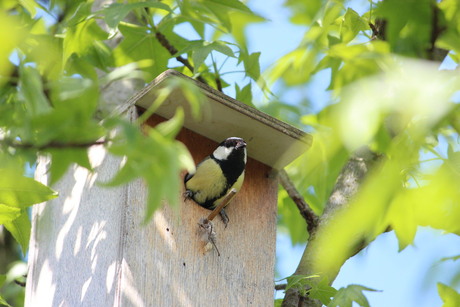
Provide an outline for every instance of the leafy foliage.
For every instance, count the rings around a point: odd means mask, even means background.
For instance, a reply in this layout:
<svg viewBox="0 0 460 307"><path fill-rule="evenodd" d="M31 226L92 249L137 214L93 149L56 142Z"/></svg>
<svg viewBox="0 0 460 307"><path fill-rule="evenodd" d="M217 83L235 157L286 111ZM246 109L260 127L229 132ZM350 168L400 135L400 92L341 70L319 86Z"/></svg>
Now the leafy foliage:
<svg viewBox="0 0 460 307"><path fill-rule="evenodd" d="M443 303L442 307L451 307L458 306L460 303L460 294L452 288L442 283L438 283L438 291L440 296L443 301Z"/></svg>
<svg viewBox="0 0 460 307"><path fill-rule="evenodd" d="M24 305L24 295L25 297L24 289L17 284L17 282L22 283L26 282L24 277L27 272L27 264L21 261L15 261L8 266L8 270L5 275L0 275L0 287L2 295L0 295L0 306L20 306Z"/></svg>
<svg viewBox="0 0 460 307"><path fill-rule="evenodd" d="M337 293L337 290L329 285L327 278L322 278L318 275L313 275L309 276L303 275L293 275L286 278L287 282L286 291L292 288L298 289L300 295L304 297L308 296L312 299L316 299L320 301L325 305L329 304L331 302L331 298Z"/></svg>
<svg viewBox="0 0 460 307"><path fill-rule="evenodd" d="M180 183L177 173L192 166L187 150L174 139L183 122L183 113L180 109L172 119L152 129L144 127L142 132L140 122L129 122L113 113L111 102L103 95L104 90L115 83L135 79L144 84L168 68L173 68L219 89L234 86L237 99L252 105L253 84L257 84L271 101L264 110L314 133L314 143L309 152L290 166L288 172L314 211L319 215L323 212L342 168L355 151L364 146L379 154L382 158L357 195L332 223L316 234L321 249L315 262L316 271L331 278L315 278L311 275L289 279L290 287L308 288L308 295L332 306L348 306L354 301L365 307L368 302L361 293L372 289L354 285L338 291L329 287L328 283L357 245L370 242L385 229L394 229L402 249L412 243L418 226L429 226L459 235L459 152L460 112L458 96L460 85L458 74L441 70L422 61L408 61L407 58L442 61L446 56L458 64L460 60L460 8L456 0L430 1L370 1L367 13L352 6L353 2L316 0L286 0L284 6L291 11L291 22L305 26L304 36L298 44L261 75L260 52L249 49L245 30L253 23L266 21L238 0L180 1L117 1L98 9L91 0L13 1L0 2L0 173L0 220L26 251L30 226L26 212L29 206L56 197L56 192L23 175L25 166L34 163L39 155L50 158L50 184L56 183L74 163L92 171L87 148L95 144L104 145L111 154L125 157L125 164L116 176L104 184L117 186L142 177L150 189L146 221L163 200L176 204ZM313 114L306 114L305 98L289 103L281 93L288 88L308 86L317 75L327 72L330 104ZM303 223L285 192L279 192L280 228L289 232L294 243L304 242L308 237ZM146 111L139 121L145 120L172 91L180 88L189 100L194 117L200 116L200 95L193 86L176 81L160 92L151 109ZM228 59L244 69L245 84L233 84L224 78L228 65L223 65ZM440 284L439 293L447 303L456 297L449 287ZM281 91L279 97L270 96L265 79ZM195 33L181 33L182 26L189 26Z"/></svg>
<svg viewBox="0 0 460 307"><path fill-rule="evenodd" d="M318 300L324 305L330 307L351 307L354 301L363 307L370 307L367 299L362 292L365 291L376 291L376 290L359 285L350 285L344 288L336 289L330 286L329 279L316 275L307 276L303 275L293 275L285 279L287 280L286 291L293 287L298 290L301 296L308 297L312 299Z"/></svg>
<svg viewBox="0 0 460 307"><path fill-rule="evenodd" d="M365 291L377 291L360 285L350 285L345 288L339 289L332 300L327 306L330 307L352 307L354 301L360 306L363 307L370 307L369 303L367 299L362 292Z"/></svg>
<svg viewBox="0 0 460 307"><path fill-rule="evenodd" d="M458 179L459 125L458 92L460 88L458 73L439 69L439 63L429 64L425 61L408 59L426 59L440 61L450 57L458 66L458 42L460 38L458 27L458 5L456 1L419 1L415 10L412 1L370 1L368 12L360 13L353 6L354 2L334 1L305 1L289 0L284 4L293 13L290 21L307 26L303 39L293 50L279 59L267 72L267 79L282 88L305 87L320 73L329 77L330 104L315 114L302 115L298 124L313 127L314 145L304 156L290 165L287 171L313 210L320 215L328 203L339 174L347 161L361 148L369 148L381 158L365 180L358 194L323 227L315 235L315 258L310 273L328 277L332 281L345 261L384 231L391 229L396 232L401 250L412 243L419 226L429 226L458 235L459 204ZM285 193L281 192L279 212L282 229L287 229L294 243L308 239L307 235L299 236L298 220L291 211L293 206ZM289 102L289 106L296 105L302 114L300 99Z"/></svg>
<svg viewBox="0 0 460 307"><path fill-rule="evenodd" d="M11 306L0 294L0 304L6 306L11 307ZM0 287L2 287L5 282L6 278L6 275L0 275Z"/></svg>
<svg viewBox="0 0 460 307"><path fill-rule="evenodd" d="M183 113L179 110L172 120L142 134L137 123L129 123L115 116L100 121L101 112L106 113L106 105L98 90L118 80L141 77L148 81L167 69L171 58L186 56L190 70L179 69L191 75L203 75L210 81L219 71L212 72L204 63L215 52L235 58L235 51L242 47L244 52L239 52L239 60L251 67L247 74L255 80L259 77L258 54L248 54L244 46L219 40L207 41L203 29L210 26L225 34L232 30L232 14L243 13L249 16L254 15L242 2L224 1L165 3L154 1L134 1L128 4L114 3L95 11L92 1L54 1L42 4L30 1L4 3L1 7L0 39L3 43L0 50L1 76L0 130L2 134L1 159L19 158L18 163L33 162L37 154L50 156L50 184L56 183L73 163L91 170L87 148L96 143L107 144L111 153L127 157L127 162L110 184L122 184L139 177L144 178L150 187L159 187L161 191L149 194L148 218L164 199L176 204L179 182L175 175L183 168L191 168L191 161L185 148L173 139L182 124ZM15 182L14 186L5 186L2 192L0 221L6 225L19 217L23 221L25 207L49 199L53 194L30 179L24 178L20 166L16 171L3 174L4 181ZM204 39L189 40L175 33L175 28L184 23L190 23ZM167 91L182 86L187 97L198 97L191 100L195 116L199 115L199 93L189 85L174 84ZM25 247L28 239L15 225L29 227L22 222L7 226ZM115 42L117 33L124 36L115 48L108 47ZM152 159L158 159L158 165L169 166L153 169ZM29 187L29 193L18 194L21 187ZM107 72L102 79L96 69ZM245 86L243 92L247 97L250 86ZM115 129L121 132L113 136ZM101 18L106 24L98 23ZM52 20L57 13L57 20Z"/></svg>
<svg viewBox="0 0 460 307"><path fill-rule="evenodd" d="M30 222L26 211L27 207L57 197L57 193L48 187L30 178L24 177L21 173L20 169L6 168L0 169L1 178L0 176L0 222L13 236L20 244L24 254L25 254L28 248L30 232Z"/></svg>
<svg viewBox="0 0 460 307"><path fill-rule="evenodd" d="M144 180L149 190L145 218L146 222L165 199L172 205L177 204L181 181L178 175L182 169L190 169L194 166L187 149L174 138L183 124L183 110L178 110L173 118L151 129L141 123L162 103L173 90L181 90L190 102L192 114L198 119L203 98L197 88L182 81L173 81L159 92L157 102L136 122L129 122L114 112L112 103L103 93L111 86L135 79L145 84L170 67L203 81L224 88L231 85L222 79L222 63L231 58L248 68L248 78L241 91L247 102L251 98L251 85L260 79L259 53L248 53L244 28L233 23L242 21L246 25L264 19L251 12L245 4L237 0L189 1L116 1L102 8L90 0L18 1L0 2L0 174L0 222L17 240L25 253L28 247L30 224L26 207L57 197L57 192L23 175L26 165L33 165L39 155L49 158L49 185L55 184L73 164L93 171L88 155L88 148L93 145L104 145L110 153L125 158L124 166L106 185L120 185L139 178ZM200 39L190 39L188 34L179 34L182 25L191 25ZM218 39L226 34L226 41Z"/></svg>

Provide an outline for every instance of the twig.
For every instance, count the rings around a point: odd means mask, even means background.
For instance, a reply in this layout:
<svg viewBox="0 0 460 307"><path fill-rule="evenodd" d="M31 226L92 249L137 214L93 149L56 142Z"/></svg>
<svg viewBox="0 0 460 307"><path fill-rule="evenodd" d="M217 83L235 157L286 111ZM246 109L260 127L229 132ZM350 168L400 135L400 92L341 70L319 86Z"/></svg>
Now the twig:
<svg viewBox="0 0 460 307"><path fill-rule="evenodd" d="M216 76L215 80L217 88L220 92L224 92L223 91L221 80L219 76Z"/></svg>
<svg viewBox="0 0 460 307"><path fill-rule="evenodd" d="M281 170L279 173L280 183L297 206L301 214L305 219L307 224L307 228L310 235L315 232L319 222L318 216L316 215L297 190L292 182L289 178L285 170Z"/></svg>
<svg viewBox="0 0 460 307"><path fill-rule="evenodd" d="M214 70L215 76L215 80L217 88L220 92L223 92L221 78L220 80L219 72L217 68L217 66L213 56L211 52L211 57Z"/></svg>
<svg viewBox="0 0 460 307"><path fill-rule="evenodd" d="M94 145L103 145L108 142L105 140L92 142L80 143L71 143L73 142L65 143L57 142L53 141L49 143L41 145L37 145L29 143L23 143L7 139L2 139L4 140L0 140L0 143L3 143L11 147L23 149L33 149L37 150L52 149L75 148L85 148L90 147Z"/></svg>
<svg viewBox="0 0 460 307"><path fill-rule="evenodd" d="M277 284L276 286L275 284L275 289L276 291L285 290L287 286L287 284Z"/></svg>

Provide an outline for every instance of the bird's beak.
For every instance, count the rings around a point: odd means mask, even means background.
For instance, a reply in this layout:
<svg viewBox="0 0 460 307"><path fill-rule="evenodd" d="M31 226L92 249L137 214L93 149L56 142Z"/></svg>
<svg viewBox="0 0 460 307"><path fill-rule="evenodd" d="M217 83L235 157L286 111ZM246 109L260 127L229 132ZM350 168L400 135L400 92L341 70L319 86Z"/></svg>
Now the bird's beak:
<svg viewBox="0 0 460 307"><path fill-rule="evenodd" d="M243 148L246 147L247 144L245 143L247 142L241 141L240 142L239 141L235 147L235 149Z"/></svg>

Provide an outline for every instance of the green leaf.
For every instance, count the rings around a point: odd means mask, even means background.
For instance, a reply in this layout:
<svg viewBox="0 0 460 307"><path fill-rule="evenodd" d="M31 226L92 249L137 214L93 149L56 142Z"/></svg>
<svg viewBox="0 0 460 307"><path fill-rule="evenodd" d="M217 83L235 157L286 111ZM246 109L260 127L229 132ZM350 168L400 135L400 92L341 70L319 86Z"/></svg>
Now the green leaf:
<svg viewBox="0 0 460 307"><path fill-rule="evenodd" d="M209 46L214 50L228 56L229 57L235 57L233 50L228 46L229 43L222 41L213 41Z"/></svg>
<svg viewBox="0 0 460 307"><path fill-rule="evenodd" d="M317 17L318 19L318 14L323 7L324 3L322 0L311 0L307 2L302 0L286 0L284 4L286 7L290 8L291 14L291 19L290 17L291 22L295 24L310 25Z"/></svg>
<svg viewBox="0 0 460 307"><path fill-rule="evenodd" d="M391 218L391 224L394 231L398 239L399 247L399 251L401 251L413 242L417 230L418 224L415 215L414 208L410 205L412 202L415 195L409 192L405 193L401 193L394 198L390 209L388 214Z"/></svg>
<svg viewBox="0 0 460 307"><path fill-rule="evenodd" d="M75 163L89 170L93 170L92 169L88 156L87 149L75 148L64 148L60 149L55 149L49 150L52 156L52 162L50 168L50 185L52 185L58 181L65 173L70 166Z"/></svg>
<svg viewBox="0 0 460 307"><path fill-rule="evenodd" d="M139 68L151 66L152 62L147 60L134 63L128 64L114 69L109 73L102 78L100 80L102 84L108 84L115 81L125 79L135 78L142 79L144 78L144 74L138 70Z"/></svg>
<svg viewBox="0 0 460 307"><path fill-rule="evenodd" d="M36 14L37 4L34 0L18 0L18 1L21 5L22 6L30 13L32 18L34 18Z"/></svg>
<svg viewBox="0 0 460 307"><path fill-rule="evenodd" d="M442 307L455 307L460 306L460 294L454 289L442 283L438 283L437 285L438 289L439 296L440 296L443 302L443 303Z"/></svg>
<svg viewBox="0 0 460 307"><path fill-rule="evenodd" d="M17 207L8 206L0 203L0 225L4 224L13 220L19 217L21 213L21 209Z"/></svg>
<svg viewBox="0 0 460 307"><path fill-rule="evenodd" d="M192 58L194 66L194 72L196 73L199 69L200 67L208 56L211 51L212 51L212 47L208 46L203 46L202 48L198 48L194 50L192 54Z"/></svg>
<svg viewBox="0 0 460 307"><path fill-rule="evenodd" d="M9 307L13 307L3 298L0 294L0 305L3 305ZM6 279L6 275L0 275L0 289Z"/></svg>
<svg viewBox="0 0 460 307"><path fill-rule="evenodd" d="M24 208L31 205L49 200L57 197L57 193L48 187L31 178L25 177L18 173L7 169L0 169L0 203L13 207Z"/></svg>
<svg viewBox="0 0 460 307"><path fill-rule="evenodd" d="M113 50L114 61L116 66L122 66L144 60L151 60L151 65L142 69L150 74L147 78L151 78L155 77L164 71L171 56L167 50L161 45L149 28L128 24L120 24L118 28L124 37L123 41Z"/></svg>
<svg viewBox="0 0 460 307"><path fill-rule="evenodd" d="M235 38L236 42L240 47L241 51L247 49L247 39L246 35L247 29L251 24L264 22L267 21L266 19L253 13L249 13L242 11L234 11L229 14L230 20L232 26L231 31L232 36Z"/></svg>
<svg viewBox="0 0 460 307"><path fill-rule="evenodd" d="M278 201L278 215L279 217L278 222L279 226L283 231L288 233L290 237L292 244L305 243L308 238L308 234L306 225L304 220L302 216L295 211L296 206L285 190L281 189L279 192Z"/></svg>
<svg viewBox="0 0 460 307"><path fill-rule="evenodd" d="M319 275L293 275L286 278L287 282L286 291L292 288L297 289L302 296L308 296L313 299L318 299L324 304L329 303L330 299L337 291L337 290L329 285L328 279ZM317 278L321 278L320 280Z"/></svg>
<svg viewBox="0 0 460 307"><path fill-rule="evenodd" d="M252 85L253 84L249 83L241 89L240 88L237 83L235 83L236 99L237 100L243 102L248 105L253 106L252 99L253 101L252 90Z"/></svg>
<svg viewBox="0 0 460 307"><path fill-rule="evenodd" d="M341 31L341 36L343 43L347 43L354 39L360 31L368 30L369 28L368 24L357 12L350 8L348 8L345 14L343 23Z"/></svg>
<svg viewBox="0 0 460 307"><path fill-rule="evenodd" d="M229 9L233 9L242 11L250 13L252 12L247 6L238 0L208 0L207 2L219 5L221 10L224 11Z"/></svg>
<svg viewBox="0 0 460 307"><path fill-rule="evenodd" d="M8 307L13 307L9 304L8 303L0 294L0 304L1 304Z"/></svg>
<svg viewBox="0 0 460 307"><path fill-rule="evenodd" d="M190 52L192 52L192 58L194 66L195 73L203 63L208 56L212 51L216 51L226 55L230 57L235 57L235 56L231 48L227 45L228 43L221 41L208 42L203 40L195 40L188 43L186 47L177 52L175 56Z"/></svg>
<svg viewBox="0 0 460 307"><path fill-rule="evenodd" d="M320 277L317 275L292 275L284 279L288 280L287 281L286 291L290 289L290 288L294 288L300 290L311 283L311 279Z"/></svg>
<svg viewBox="0 0 460 307"><path fill-rule="evenodd" d="M369 288L359 285L350 285L345 288L340 288L337 292L332 300L327 306L330 307L352 307L354 301L360 306L363 307L369 307L369 303L366 297L364 296L363 291L374 291L372 292L379 291L374 289Z"/></svg>
<svg viewBox="0 0 460 307"><path fill-rule="evenodd" d="M28 249L31 229L31 225L27 211L23 209L20 215L15 219L9 222L4 223L5 228L10 232L15 239L20 245L24 256L26 254Z"/></svg>
<svg viewBox="0 0 460 307"><path fill-rule="evenodd" d="M386 19L387 25L385 30L387 39L391 46L393 52L409 56L418 57L425 54L430 42L431 34L431 24L425 21L432 20L433 4L431 0L406 0L406 1L392 0L380 1L375 13L378 17Z"/></svg>
<svg viewBox="0 0 460 307"><path fill-rule="evenodd" d="M81 20L75 21L75 25L70 23L70 25L65 33L63 44L63 62L66 63L69 58L73 53L80 56L84 56L90 53L96 41L100 41L104 40L108 38L108 34L101 29L97 24L95 19L85 19ZM87 7L81 11L85 11L91 8Z"/></svg>
<svg viewBox="0 0 460 307"><path fill-rule="evenodd" d="M259 58L261 53L259 52L255 52L253 53L243 57L243 61L246 75L256 81L259 79L260 75L260 69Z"/></svg>
<svg viewBox="0 0 460 307"><path fill-rule="evenodd" d="M0 10L0 41L2 42L0 45L0 76L10 76L12 69L12 64L9 59L10 55L14 48L16 48L18 44L24 40L24 38L27 34L27 29L25 29L21 20L18 16L12 16L7 14L5 10ZM0 88L2 88L3 84L6 80L4 78L0 78Z"/></svg>
<svg viewBox="0 0 460 307"><path fill-rule="evenodd" d="M135 9L148 7L151 8L155 8L167 11L172 13L171 9L167 4L157 1L143 1L145 2L125 3L113 3L107 7L95 13L104 16L104 20L110 28L116 28L121 21L127 16L129 12Z"/></svg>
<svg viewBox="0 0 460 307"><path fill-rule="evenodd" d="M288 85L296 85L301 84L306 82L310 79L312 71L314 71L316 58L316 51L308 50L303 47L301 47L285 55L280 59L276 63L270 72L270 79L274 81L278 79L282 79ZM246 71L247 69L245 65Z"/></svg>
<svg viewBox="0 0 460 307"><path fill-rule="evenodd" d="M176 110L175 115L170 119L157 125L155 128L164 136L168 138L175 138L179 132L182 127L184 119L184 111L182 107L178 107Z"/></svg>
<svg viewBox="0 0 460 307"><path fill-rule="evenodd" d="M233 51L224 43L222 42L216 41L211 43L203 42L203 45L199 47L194 49L192 56L193 62L195 66L195 71L197 71L199 67L203 64L204 61L213 50L217 51L226 55L230 57L234 57Z"/></svg>
<svg viewBox="0 0 460 307"><path fill-rule="evenodd" d="M458 256L446 257L442 258L440 261L440 262L449 261L455 261L460 259L460 255L456 255Z"/></svg>
<svg viewBox="0 0 460 307"><path fill-rule="evenodd" d="M460 52L460 7L457 0L445 0L438 3L437 4L439 8L442 12L445 19L443 26L443 30L440 36L436 42L436 46L442 48L454 50L457 56L454 56L453 52L450 53L451 57L456 58L457 64L458 62L458 55Z"/></svg>
<svg viewBox="0 0 460 307"><path fill-rule="evenodd" d="M328 304L333 296L336 295L337 291L336 289L330 286L327 278L322 278L320 282L318 283L313 283L311 284L311 288L308 294L309 297L313 299L317 299L321 301L324 305Z"/></svg>
<svg viewBox="0 0 460 307"><path fill-rule="evenodd" d="M45 114L51 112L51 106L48 100L44 94L44 90L41 77L36 69L32 67L28 66L29 67L20 66L20 80L21 84L20 89L21 93L23 96L25 104L27 108L27 112L32 116L40 114Z"/></svg>

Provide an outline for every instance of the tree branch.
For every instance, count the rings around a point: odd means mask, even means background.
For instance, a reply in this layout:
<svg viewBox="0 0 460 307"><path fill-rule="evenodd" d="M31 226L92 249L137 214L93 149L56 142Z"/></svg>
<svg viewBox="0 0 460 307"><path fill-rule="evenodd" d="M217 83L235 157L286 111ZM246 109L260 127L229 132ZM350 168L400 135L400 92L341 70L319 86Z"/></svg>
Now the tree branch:
<svg viewBox="0 0 460 307"><path fill-rule="evenodd" d="M289 178L285 170L280 170L279 175L280 183L297 206L302 216L306 221L307 225L307 229L310 235L314 233L317 227L319 222L319 218L305 201L292 182Z"/></svg>
<svg viewBox="0 0 460 307"><path fill-rule="evenodd" d="M374 166L381 156L373 152L367 148L361 148L350 158L343 168L337 179L337 181L325 207L323 214L319 219L318 229L323 227L335 219L339 210L347 206L352 198L356 194L364 179L369 172ZM316 251L322 247L317 244L317 232L310 236L305 250L300 262L294 274L297 275L312 275L318 272L313 272L313 265ZM320 301L302 297L296 288L290 288L286 293L285 297L282 304L283 307L293 307L300 306L317 307L321 306ZM351 251L349 257L353 256L358 251L364 248L370 242L362 241L363 244L356 246L355 250ZM336 271L328 275L331 284L340 270L340 266L337 266Z"/></svg>
<svg viewBox="0 0 460 307"><path fill-rule="evenodd" d="M276 283L275 288L276 291L285 290L287 286L287 284L277 284Z"/></svg>
<svg viewBox="0 0 460 307"><path fill-rule="evenodd" d="M106 140L92 142L76 143L71 142L67 143L64 143L53 141L49 143L41 145L37 145L29 143L24 143L8 139L4 139L0 141L0 142L5 144L11 147L21 149L33 149L38 150L53 149L76 148L87 148L96 145L102 145L107 144L108 141Z"/></svg>
<svg viewBox="0 0 460 307"><path fill-rule="evenodd" d="M432 61L442 62L448 53L448 50L440 48L436 46L436 41L446 29L446 26L442 24L440 16L442 13L435 2L431 6L431 24L429 46L424 51L425 53L422 57ZM369 23L369 25L372 31L372 39L379 39L385 41L387 40L386 30L388 24L386 19L376 18L375 20L375 24Z"/></svg>

